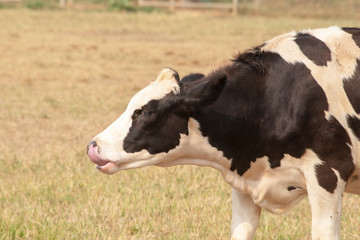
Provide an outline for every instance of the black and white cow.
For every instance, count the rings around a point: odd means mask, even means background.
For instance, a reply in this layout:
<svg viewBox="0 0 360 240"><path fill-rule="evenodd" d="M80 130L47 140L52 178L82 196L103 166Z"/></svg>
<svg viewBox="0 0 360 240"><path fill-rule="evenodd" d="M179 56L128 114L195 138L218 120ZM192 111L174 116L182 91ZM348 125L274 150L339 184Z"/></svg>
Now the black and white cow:
<svg viewBox="0 0 360 240"><path fill-rule="evenodd" d="M341 215L343 192L360 194L360 28L331 28L293 32L279 36L258 47L237 55L231 63L205 76L199 74L186 76L181 82L177 72L168 68L163 70L154 82L139 92L132 98L123 114L112 124L94 138L87 148L88 155L102 173L112 174L121 170L154 165L164 167L185 164L213 167L221 172L225 181L233 187L232 205L231 239L253 239L262 208L274 213L282 213L290 209L307 195L312 209L312 238L328 240L340 238L339 228Z"/></svg>

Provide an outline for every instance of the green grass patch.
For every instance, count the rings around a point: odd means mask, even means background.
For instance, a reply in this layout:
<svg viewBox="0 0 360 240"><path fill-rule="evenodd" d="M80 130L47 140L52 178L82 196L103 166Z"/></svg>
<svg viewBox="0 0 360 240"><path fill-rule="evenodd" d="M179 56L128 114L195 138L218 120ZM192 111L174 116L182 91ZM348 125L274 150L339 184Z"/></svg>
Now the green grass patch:
<svg viewBox="0 0 360 240"><path fill-rule="evenodd" d="M124 11L128 11L132 12L136 11L136 8L132 6L131 2L128 0L109 0L109 7L111 10Z"/></svg>
<svg viewBox="0 0 360 240"><path fill-rule="evenodd" d="M53 9L58 8L59 4L59 3L53 0L25 0L24 3L23 3L26 8L34 10L49 9Z"/></svg>

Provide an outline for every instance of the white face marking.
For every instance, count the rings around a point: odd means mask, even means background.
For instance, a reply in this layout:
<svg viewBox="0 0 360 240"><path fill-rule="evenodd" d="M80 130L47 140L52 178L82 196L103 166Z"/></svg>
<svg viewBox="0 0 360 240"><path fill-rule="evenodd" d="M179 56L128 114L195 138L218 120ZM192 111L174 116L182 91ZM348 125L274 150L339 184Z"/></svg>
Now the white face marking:
<svg viewBox="0 0 360 240"><path fill-rule="evenodd" d="M113 161L122 161L129 162L137 155L139 160L146 159L150 154L146 151L142 151L136 154L129 154L124 151L123 146L123 142L128 133L132 123L132 115L136 109L139 109L150 101L153 100L157 100L162 98L171 92L177 93L180 91L180 87L175 76L175 72L170 69L164 69L159 75L155 81L148 86L137 93L130 101L124 113L114 122L94 138L99 146L101 158Z"/></svg>

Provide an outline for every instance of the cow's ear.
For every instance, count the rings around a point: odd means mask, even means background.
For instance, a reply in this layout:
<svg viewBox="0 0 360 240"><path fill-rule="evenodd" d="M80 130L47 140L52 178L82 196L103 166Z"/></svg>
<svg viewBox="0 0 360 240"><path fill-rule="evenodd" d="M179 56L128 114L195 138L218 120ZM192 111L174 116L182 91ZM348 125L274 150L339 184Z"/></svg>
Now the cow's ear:
<svg viewBox="0 0 360 240"><path fill-rule="evenodd" d="M200 73L193 73L188 75L187 75L181 79L181 82L182 84L196 81L204 77L204 75Z"/></svg>
<svg viewBox="0 0 360 240"><path fill-rule="evenodd" d="M190 104L209 104L215 102L217 98L218 98L224 87L226 83L227 77L225 73L214 73L204 79L205 80L198 84L200 85L195 86L189 90L186 96L186 100L185 101Z"/></svg>

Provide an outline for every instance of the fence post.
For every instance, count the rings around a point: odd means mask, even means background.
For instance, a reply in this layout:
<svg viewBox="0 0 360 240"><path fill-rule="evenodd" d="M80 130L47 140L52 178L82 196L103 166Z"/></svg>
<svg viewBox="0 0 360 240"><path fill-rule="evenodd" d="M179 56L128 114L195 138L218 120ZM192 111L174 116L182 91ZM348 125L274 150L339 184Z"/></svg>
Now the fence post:
<svg viewBox="0 0 360 240"><path fill-rule="evenodd" d="M170 4L169 9L170 11L174 11L175 7L175 0L170 0Z"/></svg>
<svg viewBox="0 0 360 240"><path fill-rule="evenodd" d="M238 0L232 0L233 5L232 8L232 14L233 16L237 16L238 12Z"/></svg>
<svg viewBox="0 0 360 240"><path fill-rule="evenodd" d="M59 3L60 7L65 8L65 7L69 7L71 8L73 4L74 1L72 0L59 0Z"/></svg>

